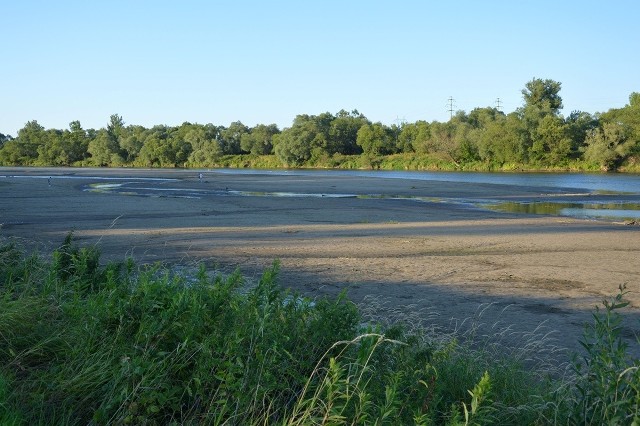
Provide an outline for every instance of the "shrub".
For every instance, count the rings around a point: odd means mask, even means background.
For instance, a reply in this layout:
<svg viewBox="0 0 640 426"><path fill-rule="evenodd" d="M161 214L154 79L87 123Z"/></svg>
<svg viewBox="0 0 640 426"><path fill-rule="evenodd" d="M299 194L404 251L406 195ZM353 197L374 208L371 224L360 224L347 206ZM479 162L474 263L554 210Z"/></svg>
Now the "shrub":
<svg viewBox="0 0 640 426"><path fill-rule="evenodd" d="M411 317L375 321L342 294L335 299L311 300L277 286L278 262L265 271L258 284L247 283L238 272L228 276L208 273L202 264L193 277L162 265L136 266L130 259L120 264L100 265L98 250L75 247L70 233L48 262L35 255L28 256L14 244L0 245L0 424L391 424L628 424L639 421L640 393L639 361L630 358L620 335L624 290L594 314L594 323L585 330L583 358L575 362L573 381L544 376L524 364L525 357L505 350L499 342L483 342L473 335L447 334L428 327Z"/></svg>
<svg viewBox="0 0 640 426"><path fill-rule="evenodd" d="M619 294L612 299L603 301L604 311L599 308L593 314L593 323L587 325L581 343L585 350L580 360L576 355L573 365L576 374L575 391L570 396L570 419L574 422L584 424L640 424L640 360L628 357L628 345L621 337L622 327L622 316L618 311L629 304L623 299L626 292L625 287L621 285Z"/></svg>

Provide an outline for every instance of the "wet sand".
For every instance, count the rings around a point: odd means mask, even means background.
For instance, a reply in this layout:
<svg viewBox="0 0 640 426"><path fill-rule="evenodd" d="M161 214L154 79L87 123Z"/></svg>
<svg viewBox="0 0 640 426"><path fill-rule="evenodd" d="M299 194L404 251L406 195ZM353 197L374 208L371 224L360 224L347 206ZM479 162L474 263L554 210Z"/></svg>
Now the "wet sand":
<svg viewBox="0 0 640 426"><path fill-rule="evenodd" d="M550 188L354 177L291 176L272 174L226 174L208 170L199 181L197 171L106 169L1 169L0 180L0 238L17 237L45 253L58 245L69 231L73 231L79 244L98 244L105 260L122 260L129 255L141 262L162 262L191 265L199 261L228 272L238 268L249 278L257 278L276 258L281 262L280 284L308 295L334 295L346 287L349 297L359 303L373 296L410 315L426 311L439 314L428 319L446 327L455 327L482 313L478 321L487 325L487 332L508 327L515 333L535 332L541 337L549 331L559 346L575 349L583 327L602 298L615 295L620 285L627 284L629 306L623 335L638 349L633 334L640 334L640 227L611 222L493 212L469 204L470 199L516 200L558 197ZM90 184L133 182L133 194L85 191ZM98 177L169 178L178 180L146 181L94 179ZM273 193L311 194L315 196L264 196ZM201 198L183 198L198 193Z"/></svg>

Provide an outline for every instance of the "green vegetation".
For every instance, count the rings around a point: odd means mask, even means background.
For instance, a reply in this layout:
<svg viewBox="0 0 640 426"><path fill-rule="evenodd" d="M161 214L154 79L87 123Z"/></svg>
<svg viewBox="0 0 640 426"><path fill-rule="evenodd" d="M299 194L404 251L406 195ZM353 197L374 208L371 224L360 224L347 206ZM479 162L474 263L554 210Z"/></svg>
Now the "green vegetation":
<svg viewBox="0 0 640 426"><path fill-rule="evenodd" d="M640 93L633 92L626 107L593 114L576 110L562 117L561 82L534 78L524 86L522 107L508 114L492 107L476 108L469 112L458 111L447 123L420 121L389 126L379 122L373 123L357 110L296 116L291 126L281 130L275 125L258 124L252 129L237 121L225 126L184 123L179 126L156 125L149 129L135 125L126 126L121 116L113 114L105 128L85 130L77 120L70 123L69 130L45 129L35 120L25 124L16 137L0 134L0 165L55 166L204 167L242 167L265 168L294 167L435 170L469 170L492 171L529 170L640 171Z"/></svg>
<svg viewBox="0 0 640 426"><path fill-rule="evenodd" d="M346 298L311 300L277 287L278 264L267 270L257 284L248 283L237 273L227 276L209 273L202 264L192 275L177 274L164 265L137 266L131 261L101 265L96 247L78 248L69 235L49 260L35 254L28 255L11 241L0 244L0 424L271 424L294 425L323 424L631 424L640 422L640 361L630 359L620 338L621 323L617 310L624 307L623 292L597 312L583 339L585 354L573 364L573 374L566 380L562 370L540 360L531 365L531 347L542 344L536 339L515 349L468 334L442 333L410 317L399 320L390 315L377 319L368 314L378 310L376 306L359 308Z"/></svg>

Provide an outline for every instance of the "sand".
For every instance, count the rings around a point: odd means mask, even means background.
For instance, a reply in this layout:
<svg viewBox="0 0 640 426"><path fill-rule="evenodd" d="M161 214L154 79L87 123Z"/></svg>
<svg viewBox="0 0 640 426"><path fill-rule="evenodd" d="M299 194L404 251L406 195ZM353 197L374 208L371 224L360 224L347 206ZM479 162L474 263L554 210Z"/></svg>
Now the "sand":
<svg viewBox="0 0 640 426"><path fill-rule="evenodd" d="M634 336L640 334L640 227L602 221L491 212L466 202L478 198L513 200L558 197L543 188L500 185L346 177L295 176L272 174L228 174L205 170L202 182L195 171L108 169L39 169L3 168L0 180L0 238L18 238L45 253L58 245L70 230L79 244L97 244L106 260L122 260L131 255L136 261L191 265L198 261L227 272L238 269L250 279L256 279L277 258L281 265L279 283L309 296L335 295L345 288L350 299L369 304L371 297L416 316L430 311L428 320L449 328L459 327L471 318L486 325L486 333L507 327L515 333L533 333L560 347L576 350L585 323L603 298L615 295L623 283L629 291L623 335L639 354ZM133 182L100 180L94 177L175 178L175 181L137 181L136 195L85 191L90 184ZM369 197L346 197L365 193ZM198 193L201 198L183 198Z"/></svg>

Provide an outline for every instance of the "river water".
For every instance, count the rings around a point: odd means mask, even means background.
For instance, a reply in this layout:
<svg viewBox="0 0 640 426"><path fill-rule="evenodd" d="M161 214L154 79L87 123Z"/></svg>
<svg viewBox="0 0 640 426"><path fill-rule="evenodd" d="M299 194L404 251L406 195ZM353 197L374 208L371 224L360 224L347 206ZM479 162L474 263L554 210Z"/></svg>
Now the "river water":
<svg viewBox="0 0 640 426"><path fill-rule="evenodd" d="M141 195L131 191L136 182L177 181L187 173L197 176L201 172L210 172L234 175L260 175L314 177L359 177L439 182L453 182L473 185L478 184L505 185L514 187L541 188L545 192L564 196L542 199L533 199L518 201L490 200L479 193L476 200L461 200L483 208L511 213L555 215L584 218L595 218L613 220L629 220L640 223L640 174L560 173L496 173L462 172L386 171L342 170L306 170L204 169L187 170L173 169L88 169L66 168L45 169L35 168L0 168L0 177L28 177L41 179L54 175L56 179L89 178L105 184L95 184L87 189L103 192L118 192L122 194ZM252 196L355 196L351 194L265 193L230 191L227 195ZM188 190L155 186L147 188L138 188L147 194L162 192L166 194L173 192L184 194ZM199 197L197 193L188 196ZM117 183L123 180L130 183ZM449 202L461 201L450 199Z"/></svg>
<svg viewBox="0 0 640 426"><path fill-rule="evenodd" d="M452 172L388 171L316 170L276 170L222 169L216 171L221 173L238 174L266 174L300 176L356 176L386 179L398 179L428 181L440 181L476 184L480 183L485 184L552 188L561 193L574 195L572 201L514 201L480 202L478 206L498 211L528 214L541 214L585 218L639 221L640 217L640 203L635 196L640 194L640 175L636 174L546 173L500 173Z"/></svg>
<svg viewBox="0 0 640 426"><path fill-rule="evenodd" d="M400 179L455 182L468 183L479 183L526 186L550 187L567 190L576 190L593 193L604 192L619 193L640 194L640 174L598 174L576 173L490 173L468 172L432 172L410 171L371 171L349 170L269 170L237 169L216 169L215 172L235 174L269 174L301 176L356 176L393 179Z"/></svg>

